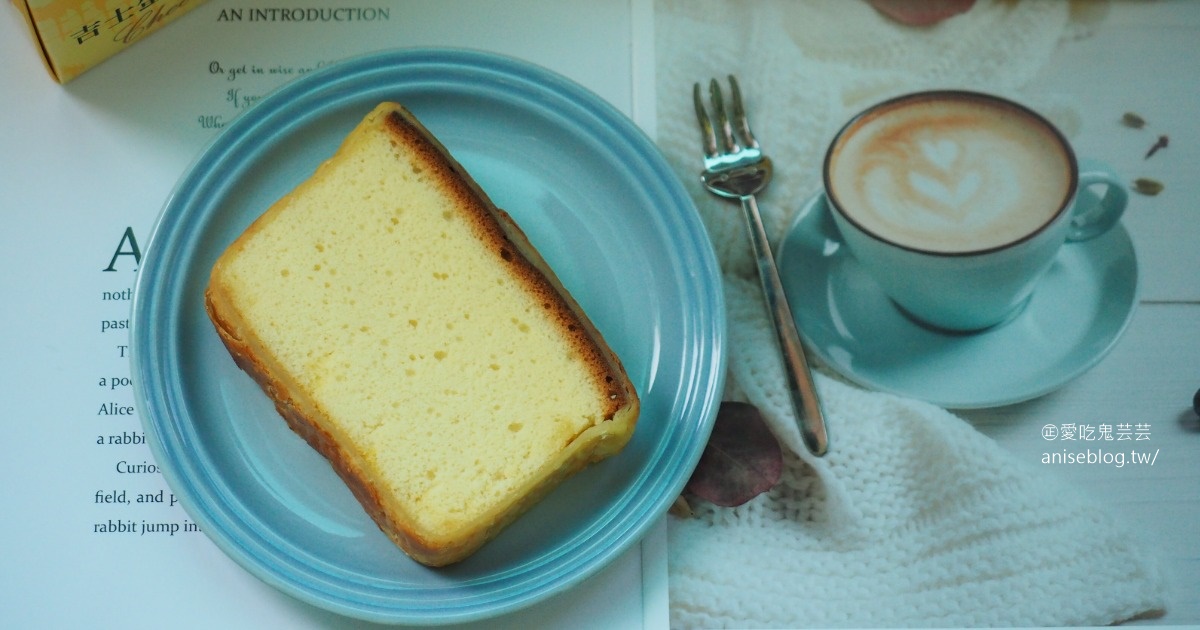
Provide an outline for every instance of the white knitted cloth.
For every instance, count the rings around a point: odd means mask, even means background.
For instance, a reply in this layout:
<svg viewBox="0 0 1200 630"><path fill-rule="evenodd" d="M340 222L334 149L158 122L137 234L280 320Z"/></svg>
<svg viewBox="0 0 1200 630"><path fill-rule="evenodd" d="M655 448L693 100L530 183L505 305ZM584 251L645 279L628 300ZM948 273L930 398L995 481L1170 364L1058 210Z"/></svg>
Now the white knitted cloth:
<svg viewBox="0 0 1200 630"><path fill-rule="evenodd" d="M1057 2L980 2L970 11L931 28L913 29L890 23L863 2L843 0L655 0L659 144L697 202L722 264L730 320L728 397L757 404L785 448L785 475L777 488L736 509L718 508L696 501L696 517L669 519L669 585L673 627L979 626L1109 624L1164 607L1159 574L1104 511L1031 464L1020 461L958 417L931 405L859 389L821 372L816 377L834 442L826 458L810 458L795 427L739 209L707 194L698 183L700 139L691 103L692 82L737 74L755 132L776 165L775 181L759 199L769 233L777 240L805 199L819 190L821 156L837 127L865 105L895 93L923 87L964 87L1009 94L1042 110L1070 134L1078 127L1070 107L1057 103L1055 95L1021 94L1020 90L1064 40L1084 36L1087 24L1103 17L1107 5Z"/></svg>

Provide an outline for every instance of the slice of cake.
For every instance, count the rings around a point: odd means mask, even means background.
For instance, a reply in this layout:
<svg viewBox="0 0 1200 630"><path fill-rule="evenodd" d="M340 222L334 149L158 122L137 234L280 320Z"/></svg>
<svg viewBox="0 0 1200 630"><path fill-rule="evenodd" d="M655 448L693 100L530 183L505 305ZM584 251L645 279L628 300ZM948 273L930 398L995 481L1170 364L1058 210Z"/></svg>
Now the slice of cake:
<svg viewBox="0 0 1200 630"><path fill-rule="evenodd" d="M403 106L385 102L369 114L309 179L274 204L224 252L212 269L205 306L218 334L238 364L258 382L291 427L328 460L384 533L416 560L435 567L465 559L560 482L589 464L617 453L632 436L639 409L637 394L616 356L511 218L495 206L446 150Z"/></svg>

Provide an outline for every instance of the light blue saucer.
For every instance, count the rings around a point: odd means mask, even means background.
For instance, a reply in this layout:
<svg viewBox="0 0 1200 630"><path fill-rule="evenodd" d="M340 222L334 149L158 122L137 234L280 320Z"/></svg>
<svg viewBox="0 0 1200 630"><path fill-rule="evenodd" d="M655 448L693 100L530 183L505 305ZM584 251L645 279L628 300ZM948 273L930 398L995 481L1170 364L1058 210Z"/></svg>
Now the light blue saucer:
<svg viewBox="0 0 1200 630"><path fill-rule="evenodd" d="M640 541L677 498L705 447L723 390L726 321L717 260L692 201L655 146L628 118L590 91L550 71L519 60L467 50L410 49L380 52L334 64L288 83L224 128L184 174L165 206L143 256L132 305L132 364L137 405L155 461L192 520L226 553L258 578L301 600L347 616L393 624L439 624L477 621L516 611L581 583ZM411 561L381 533L326 462L284 424L268 398L232 361L205 314L203 296L211 266L223 249L275 200L309 176L367 112L384 99L402 102L443 142L498 205L508 210L621 358L641 398L641 416L634 435L622 452L568 480L471 558L435 571Z"/></svg>
<svg viewBox="0 0 1200 630"><path fill-rule="evenodd" d="M901 313L842 245L823 195L818 194L806 203L778 248L777 261L787 296L808 351L848 379L869 388L925 400L947 408L979 408L1000 406L1032 399L1055 390L1088 370L1109 352L1129 324L1138 299L1138 269L1135 251L1128 232L1120 225L1094 240L1066 245L1022 312L1009 322L979 333L953 334L923 327Z"/></svg>

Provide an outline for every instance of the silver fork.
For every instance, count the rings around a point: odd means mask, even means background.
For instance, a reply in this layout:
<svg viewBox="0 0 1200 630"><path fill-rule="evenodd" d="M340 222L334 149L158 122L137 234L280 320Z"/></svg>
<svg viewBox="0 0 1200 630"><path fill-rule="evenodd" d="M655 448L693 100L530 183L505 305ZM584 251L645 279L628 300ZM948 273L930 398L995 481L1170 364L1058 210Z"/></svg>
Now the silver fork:
<svg viewBox="0 0 1200 630"><path fill-rule="evenodd" d="M704 148L704 169L700 178L707 190L721 197L740 200L755 254L765 300L772 317L782 355L791 398L805 444L812 454L822 457L828 450L828 437L824 417L791 311L786 299L754 195L766 187L772 177L772 162L762 151L749 126L737 80L729 75L733 121L727 115L720 85L716 79L710 80L709 89L713 113L712 119L704 107L699 83L694 84L693 97L697 117L702 131ZM743 143L741 145L734 136L734 126Z"/></svg>

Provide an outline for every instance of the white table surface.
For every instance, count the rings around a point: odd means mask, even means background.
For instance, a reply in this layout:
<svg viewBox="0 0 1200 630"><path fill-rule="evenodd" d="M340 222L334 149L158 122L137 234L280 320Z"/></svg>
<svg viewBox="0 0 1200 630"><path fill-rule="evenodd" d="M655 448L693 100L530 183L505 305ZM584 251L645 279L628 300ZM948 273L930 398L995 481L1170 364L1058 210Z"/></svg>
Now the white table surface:
<svg viewBox="0 0 1200 630"><path fill-rule="evenodd" d="M1200 424L1191 409L1192 397L1200 386L1200 211L1200 2L1116 2L1094 35L1064 47L1031 85L1031 91L1070 95L1080 109L1081 126L1073 141L1079 155L1102 158L1127 177L1151 177L1166 185L1159 196L1133 195L1123 221L1138 248L1141 300L1128 331L1103 361L1072 383L1040 399L1008 407L959 413L996 441L1029 462L1039 463L1045 453L1084 450L1077 445L1043 439L1043 425L1149 423L1149 441L1121 443L1159 454L1154 465L1047 464L1057 474L1085 490L1110 509L1160 565L1168 587L1168 613L1153 624L1200 625L1200 457ZM1120 117L1131 110L1149 122L1140 133L1121 126ZM1147 160L1143 157L1158 134L1169 135L1169 146Z"/></svg>
<svg viewBox="0 0 1200 630"><path fill-rule="evenodd" d="M187 612L195 625L226 616L203 608L217 600L239 608L244 619L312 627L342 627L348 623L298 606L251 580L207 546L162 553L175 564L150 571L181 585L156 587L175 602L137 601L138 592L119 584L148 572L133 565L155 563L156 547L138 547L146 556L115 556L92 550L78 556L77 511L91 506L77 495L96 455L85 446L55 444L63 435L85 440L96 394L76 394L104 368L123 369L89 327L100 311L95 257L107 258L112 239L93 236L130 223L145 231L169 187L209 132L176 128L170 119L170 79L154 73L168 58L177 60L196 32L186 18L64 88L51 84L38 62L13 10L0 10L0 104L9 120L0 135L0 204L8 226L0 238L9 265L0 282L4 305L0 338L0 369L10 413L5 428L12 447L0 467L8 481L0 492L5 584L0 610L34 626L92 619L129 628L152 624L175 610ZM1056 473L1091 494L1112 511L1160 565L1169 588L1167 614L1146 624L1200 625L1200 425L1189 407L1200 382L1200 34L1200 2L1116 1L1095 34L1062 50L1035 80L1033 87L1076 97L1082 122L1074 141L1080 154L1101 157L1130 177L1155 177L1167 186L1158 197L1134 196L1124 221L1138 248L1142 296L1133 323L1111 354L1085 375L1054 393L1026 403L997 409L958 412L1004 447L1034 463L1062 446L1044 440L1040 429L1047 424L1149 423L1155 465L1051 465ZM625 109L646 129L653 132L653 14L650 1L603 4L525 1L506 5L509 16L530 16L504 45L514 54L537 60L584 83ZM466 9L454 22L424 30L397 26L399 44L473 42L496 33L485 17L487 2L457 2ZM639 625L665 624L660 556L650 559L650 575L625 565L609 571L614 593L633 578L655 586L626 594L618 606L637 606ZM580 591L548 603L541 621L557 626L585 620L602 626L611 602ZM164 162L134 173L105 165L117 140L163 152ZM1171 144L1149 161L1141 158L1154 136L1119 126L1124 111L1137 111ZM613 51L620 63L581 52L587 45ZM605 16L604 28L578 22L584 14ZM237 594L225 601L214 581L227 581ZM596 41L604 32L624 32L619 43ZM96 88L99 81L127 81L120 90ZM102 570L89 569L85 559L108 563ZM139 75L156 90L138 90ZM81 120L107 127L80 128Z"/></svg>

